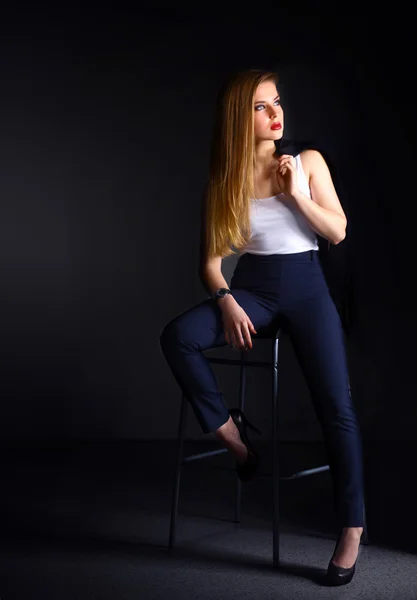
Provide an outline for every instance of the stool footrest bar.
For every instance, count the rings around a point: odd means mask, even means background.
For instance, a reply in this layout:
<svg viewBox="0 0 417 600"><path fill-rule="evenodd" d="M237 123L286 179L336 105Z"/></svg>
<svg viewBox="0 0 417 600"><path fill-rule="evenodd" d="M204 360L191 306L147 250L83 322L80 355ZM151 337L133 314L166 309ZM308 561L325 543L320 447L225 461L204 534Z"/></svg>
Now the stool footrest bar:
<svg viewBox="0 0 417 600"><path fill-rule="evenodd" d="M191 455L184 458L183 457L182 463L185 463L200 459L205 458L223 453L228 452L228 448L222 448L220 449L219 449L198 454Z"/></svg>
<svg viewBox="0 0 417 600"><path fill-rule="evenodd" d="M326 471L330 469L329 465L325 465L325 466L315 468L301 471L295 473L290 476L285 477L285 476L280 477L281 480L287 480L299 478L315 474L317 473Z"/></svg>

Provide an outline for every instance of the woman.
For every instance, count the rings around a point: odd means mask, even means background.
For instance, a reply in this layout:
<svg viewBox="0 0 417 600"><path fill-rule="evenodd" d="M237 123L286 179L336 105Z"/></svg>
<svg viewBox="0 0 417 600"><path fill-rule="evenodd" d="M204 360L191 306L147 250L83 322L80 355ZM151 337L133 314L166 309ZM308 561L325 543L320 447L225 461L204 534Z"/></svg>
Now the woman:
<svg viewBox="0 0 417 600"><path fill-rule="evenodd" d="M340 534L327 571L327 583L337 585L348 583L353 578L363 526L363 484L361 439L349 388L349 380L341 321L327 286L319 260L317 234L335 246L345 238L347 222L326 162L319 151L307 149L294 156L277 152L284 128L284 115L278 91L278 75L273 72L251 69L235 73L220 94L212 141L210 172L205 192L201 236L200 278L211 297L181 314L167 324L160 337L161 347L172 372L189 401L204 433L211 433L225 445L236 459L238 476L245 481L252 479L259 466L259 457L247 437L246 426L253 427L239 409L227 409L213 372L202 350L227 345L240 349L252 349L252 335L279 319L288 333L310 391L315 410L323 431L334 483L336 509L340 525ZM236 249L240 255L229 288L221 272L222 258L234 254Z"/></svg>

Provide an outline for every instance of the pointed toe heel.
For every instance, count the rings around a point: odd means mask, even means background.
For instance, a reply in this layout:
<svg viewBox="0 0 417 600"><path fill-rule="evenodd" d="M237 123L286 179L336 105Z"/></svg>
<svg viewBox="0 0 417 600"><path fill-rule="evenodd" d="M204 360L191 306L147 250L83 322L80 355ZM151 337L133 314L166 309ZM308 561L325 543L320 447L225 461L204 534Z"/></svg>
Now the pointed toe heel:
<svg viewBox="0 0 417 600"><path fill-rule="evenodd" d="M347 584L351 582L354 576L357 564L361 550L359 545L358 554L355 562L350 568L346 568L340 567L336 565L332 562L333 556L330 561L328 567L326 574L326 585L333 586L338 586ZM336 542L335 551L342 535L340 534Z"/></svg>
<svg viewBox="0 0 417 600"><path fill-rule="evenodd" d="M351 582L355 573L356 565L356 560L353 566L349 568L345 568L337 566L330 560L327 571L326 576L326 581L327 585L334 586L346 585Z"/></svg>

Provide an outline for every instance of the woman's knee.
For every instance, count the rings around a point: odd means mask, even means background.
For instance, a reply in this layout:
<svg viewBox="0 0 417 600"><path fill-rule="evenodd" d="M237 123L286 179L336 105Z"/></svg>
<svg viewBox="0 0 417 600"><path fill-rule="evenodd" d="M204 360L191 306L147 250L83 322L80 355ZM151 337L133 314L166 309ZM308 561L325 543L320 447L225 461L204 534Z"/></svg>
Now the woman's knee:
<svg viewBox="0 0 417 600"><path fill-rule="evenodd" d="M192 345L195 341L197 335L196 326L193 320L190 312L184 312L186 313L179 314L166 324L160 335L160 343L163 347L167 345L190 344Z"/></svg>
<svg viewBox="0 0 417 600"><path fill-rule="evenodd" d="M176 343L180 338L181 328L178 322L178 317L175 318L168 322L164 327L159 337L161 347L165 347L168 344Z"/></svg>
<svg viewBox="0 0 417 600"><path fill-rule="evenodd" d="M162 345L169 344L180 344L193 347L204 348L215 342L218 330L221 331L221 323L220 318L216 313L212 301L204 301L198 305L187 310L173 318L164 328L160 335L160 342Z"/></svg>

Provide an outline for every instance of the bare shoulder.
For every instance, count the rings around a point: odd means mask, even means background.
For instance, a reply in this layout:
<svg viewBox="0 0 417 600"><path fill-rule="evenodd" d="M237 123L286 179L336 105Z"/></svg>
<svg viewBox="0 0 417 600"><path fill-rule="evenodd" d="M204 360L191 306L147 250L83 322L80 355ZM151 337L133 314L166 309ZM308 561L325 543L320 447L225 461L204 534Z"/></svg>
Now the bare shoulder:
<svg viewBox="0 0 417 600"><path fill-rule="evenodd" d="M300 152L300 157L303 169L306 174L308 181L312 175L317 174L328 171L328 167L326 162L322 154L317 150L311 149L307 149Z"/></svg>

